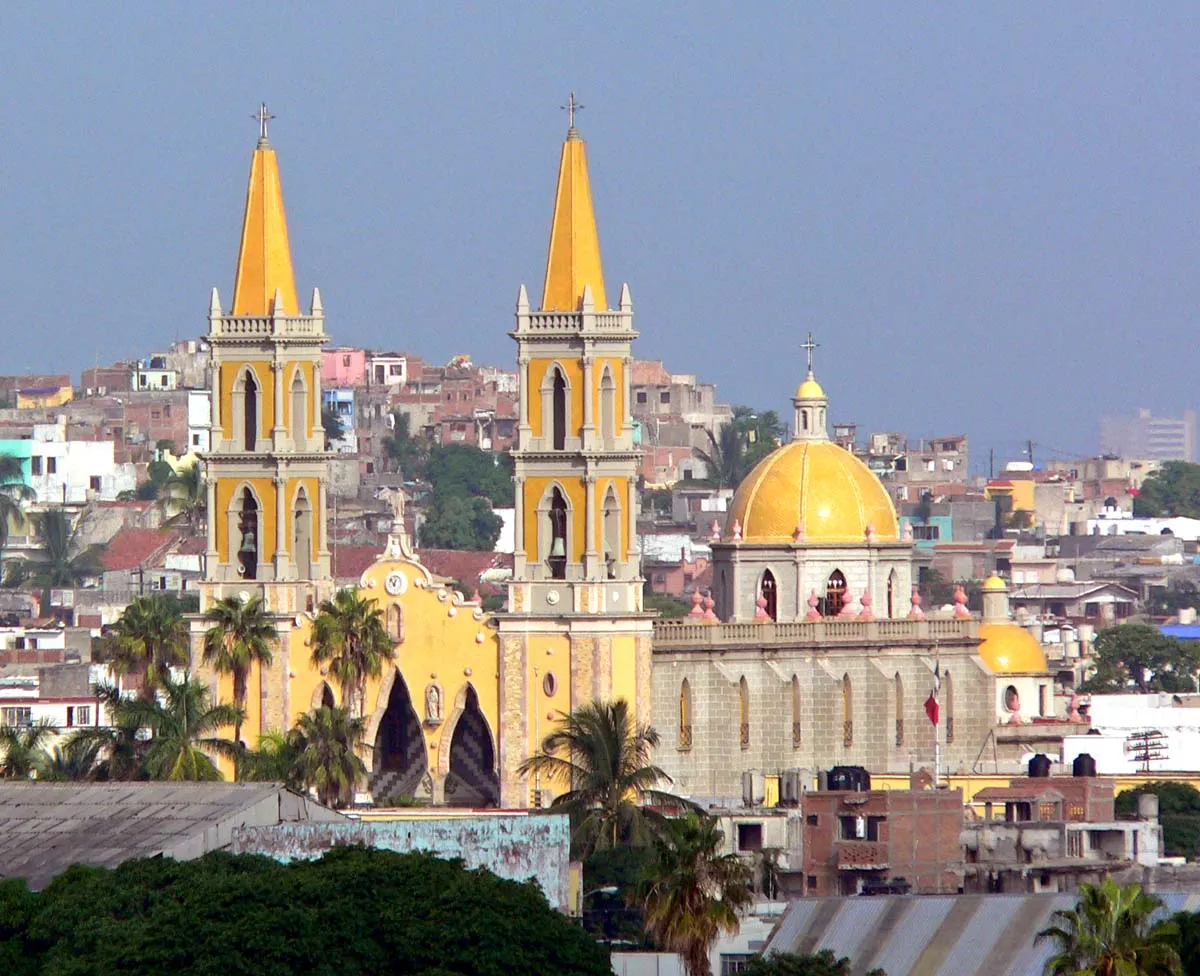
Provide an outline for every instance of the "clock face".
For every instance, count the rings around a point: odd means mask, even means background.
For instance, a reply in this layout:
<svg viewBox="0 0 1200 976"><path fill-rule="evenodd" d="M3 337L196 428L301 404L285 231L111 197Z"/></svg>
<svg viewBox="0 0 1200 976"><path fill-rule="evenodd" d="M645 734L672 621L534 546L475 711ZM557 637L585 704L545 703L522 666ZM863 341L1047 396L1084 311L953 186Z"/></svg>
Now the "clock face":
<svg viewBox="0 0 1200 976"><path fill-rule="evenodd" d="M385 580L384 585L386 592L391 595L395 596L403 594L407 588L407 578L403 573L397 571L389 573Z"/></svg>

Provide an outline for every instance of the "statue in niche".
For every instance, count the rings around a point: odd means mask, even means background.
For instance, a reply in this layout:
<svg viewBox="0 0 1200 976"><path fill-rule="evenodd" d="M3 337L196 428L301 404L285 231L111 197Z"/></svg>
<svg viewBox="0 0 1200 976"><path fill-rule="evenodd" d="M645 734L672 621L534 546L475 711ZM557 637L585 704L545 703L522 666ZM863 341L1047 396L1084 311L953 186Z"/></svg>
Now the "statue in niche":
<svg viewBox="0 0 1200 976"><path fill-rule="evenodd" d="M427 723L433 724L440 723L443 718L442 694L440 688L435 684L430 683L427 687L425 697L425 719Z"/></svg>

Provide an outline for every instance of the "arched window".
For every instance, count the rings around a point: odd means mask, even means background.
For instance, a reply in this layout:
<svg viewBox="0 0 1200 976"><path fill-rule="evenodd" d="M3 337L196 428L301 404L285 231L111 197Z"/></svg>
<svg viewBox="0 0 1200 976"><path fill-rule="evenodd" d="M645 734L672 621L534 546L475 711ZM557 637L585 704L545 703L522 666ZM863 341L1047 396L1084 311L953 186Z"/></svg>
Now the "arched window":
<svg viewBox="0 0 1200 976"><path fill-rule="evenodd" d="M808 431L810 427L809 422L809 414L807 410L803 410L800 412L801 422L801 427L802 431Z"/></svg>
<svg viewBox="0 0 1200 976"><path fill-rule="evenodd" d="M293 516L294 534L293 558L295 563L298 578L304 580L313 579L312 567L313 519L312 506L303 487L297 493Z"/></svg>
<svg viewBox="0 0 1200 976"><path fill-rule="evenodd" d="M887 617L892 618L896 617L897 576L896 571L892 570L889 574L887 585Z"/></svg>
<svg viewBox="0 0 1200 976"><path fill-rule="evenodd" d="M826 593L821 610L823 616L832 617L837 616L841 611L846 594L846 578L841 571L835 569L827 579Z"/></svg>
<svg viewBox="0 0 1200 976"><path fill-rule="evenodd" d="M952 743L954 738L954 694L952 677L948 671L942 674L942 685L944 689L945 711L945 740L946 744Z"/></svg>
<svg viewBox="0 0 1200 976"><path fill-rule="evenodd" d="M567 528L568 510L566 500L556 485L552 490L551 504L549 514L550 543L548 561L550 577L554 579L565 579L568 556L567 547Z"/></svg>
<svg viewBox="0 0 1200 976"><path fill-rule="evenodd" d="M388 634L395 643L402 643L404 640L404 633L403 610L400 604L394 603L388 607L386 618Z"/></svg>
<svg viewBox="0 0 1200 976"><path fill-rule="evenodd" d="M903 746L904 742L904 696L903 681L900 673L896 672L894 680L895 708L895 743L897 747Z"/></svg>
<svg viewBox="0 0 1200 976"><path fill-rule="evenodd" d="M601 435L603 441L607 447L616 435L615 392L615 384L610 366L606 365L601 376L600 385L600 413Z"/></svg>
<svg viewBox="0 0 1200 976"><path fill-rule="evenodd" d="M773 621L778 620L777 593L777 587L775 578L769 569L763 572L760 584L760 592L765 602L764 611L769 619Z"/></svg>
<svg viewBox="0 0 1200 976"><path fill-rule="evenodd" d="M295 451L302 451L307 449L308 428L308 403L307 390L303 379L301 369L296 369L291 387L291 433Z"/></svg>
<svg viewBox="0 0 1200 976"><path fill-rule="evenodd" d="M242 490L238 512L237 529L238 544L237 555L237 571L240 578L251 580L256 579L260 541L259 534L258 505L251 489L247 486Z"/></svg>
<svg viewBox="0 0 1200 976"><path fill-rule="evenodd" d="M602 512L603 530L603 550L602 558L606 576L610 579L616 578L616 569L621 557L621 514L620 505L614 487L610 484L605 495Z"/></svg>
<svg viewBox="0 0 1200 976"><path fill-rule="evenodd" d="M748 684L743 675L738 684L740 728L740 745L743 750L750 749L750 704Z"/></svg>
<svg viewBox="0 0 1200 976"><path fill-rule="evenodd" d="M690 686L689 682L686 678L682 681L679 702L680 717L679 740L679 750L684 751L690 750L692 745L692 727L691 723L692 709Z"/></svg>
<svg viewBox="0 0 1200 976"><path fill-rule="evenodd" d="M797 748L801 745L802 737L801 692L798 676L794 674L791 679L790 687L791 693L792 729L792 742L793 748Z"/></svg>
<svg viewBox="0 0 1200 976"><path fill-rule="evenodd" d="M853 718L851 678L845 672L842 681L843 741L844 746L848 748L853 745Z"/></svg>
<svg viewBox="0 0 1200 976"><path fill-rule="evenodd" d="M258 433L258 387L251 370L247 370L243 377L243 391L244 449L248 452L255 451Z"/></svg>
<svg viewBox="0 0 1200 976"><path fill-rule="evenodd" d="M566 380L561 370L556 365L553 369L552 392L552 445L554 450L564 450L566 441L567 417L567 395Z"/></svg>

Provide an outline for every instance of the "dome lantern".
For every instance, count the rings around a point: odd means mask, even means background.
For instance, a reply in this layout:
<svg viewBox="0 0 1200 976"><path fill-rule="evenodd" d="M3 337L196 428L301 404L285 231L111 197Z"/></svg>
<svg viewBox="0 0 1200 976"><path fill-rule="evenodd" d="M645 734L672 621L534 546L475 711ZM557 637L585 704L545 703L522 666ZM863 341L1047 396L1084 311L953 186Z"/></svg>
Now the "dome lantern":
<svg viewBox="0 0 1200 976"><path fill-rule="evenodd" d="M793 396L794 413L793 440L813 442L827 441L827 414L828 400L823 389L815 379L813 368L813 351L819 344L815 342L810 332L801 347L807 351L807 374Z"/></svg>

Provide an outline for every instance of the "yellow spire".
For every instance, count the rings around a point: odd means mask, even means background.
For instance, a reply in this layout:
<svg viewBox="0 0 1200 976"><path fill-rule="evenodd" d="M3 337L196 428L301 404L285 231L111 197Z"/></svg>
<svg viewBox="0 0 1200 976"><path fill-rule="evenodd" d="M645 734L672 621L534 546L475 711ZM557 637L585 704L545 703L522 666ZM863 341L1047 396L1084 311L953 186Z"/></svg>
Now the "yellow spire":
<svg viewBox="0 0 1200 976"><path fill-rule="evenodd" d="M277 160L266 134L266 123L269 118L264 104L256 116L260 125L260 137L252 159L241 243L236 273L231 314L235 316L259 316L272 314L276 291L282 296L282 312L287 315L299 315L299 310Z"/></svg>
<svg viewBox="0 0 1200 976"><path fill-rule="evenodd" d="M567 107L570 115L570 127L562 149L542 304L542 310L573 311L578 310L586 286L590 285L593 302L597 309L608 309L603 276L599 243L591 195L585 145L574 125L574 113L579 107L573 92Z"/></svg>

